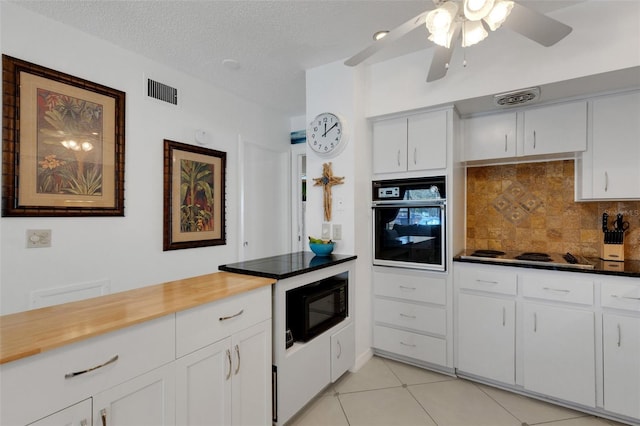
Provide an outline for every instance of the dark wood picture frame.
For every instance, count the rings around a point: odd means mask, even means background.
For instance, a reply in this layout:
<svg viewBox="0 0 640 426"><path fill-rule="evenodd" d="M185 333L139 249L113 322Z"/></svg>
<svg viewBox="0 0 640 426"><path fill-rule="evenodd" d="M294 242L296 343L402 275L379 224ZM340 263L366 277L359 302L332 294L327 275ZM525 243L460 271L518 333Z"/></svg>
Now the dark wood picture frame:
<svg viewBox="0 0 640 426"><path fill-rule="evenodd" d="M164 224L163 251L226 244L225 195L226 152L186 144L164 139Z"/></svg>
<svg viewBox="0 0 640 426"><path fill-rule="evenodd" d="M125 93L111 88L2 54L3 101L2 180L2 217L16 216L124 216L125 109Z"/></svg>

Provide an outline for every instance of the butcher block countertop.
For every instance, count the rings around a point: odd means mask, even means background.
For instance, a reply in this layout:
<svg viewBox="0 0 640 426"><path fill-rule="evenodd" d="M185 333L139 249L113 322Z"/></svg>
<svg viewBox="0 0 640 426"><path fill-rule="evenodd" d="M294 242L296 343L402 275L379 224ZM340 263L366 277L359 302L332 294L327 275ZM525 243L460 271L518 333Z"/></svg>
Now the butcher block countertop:
<svg viewBox="0 0 640 426"><path fill-rule="evenodd" d="M79 301L12 314L0 316L0 364L6 363L37 354L65 345L205 304L275 283L275 279L222 272L208 274Z"/></svg>

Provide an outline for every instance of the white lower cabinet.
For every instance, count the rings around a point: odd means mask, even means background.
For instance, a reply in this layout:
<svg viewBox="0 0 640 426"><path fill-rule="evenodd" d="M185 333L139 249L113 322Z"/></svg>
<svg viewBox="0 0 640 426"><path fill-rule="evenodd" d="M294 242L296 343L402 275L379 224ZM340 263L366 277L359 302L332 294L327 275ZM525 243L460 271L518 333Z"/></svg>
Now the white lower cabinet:
<svg viewBox="0 0 640 426"><path fill-rule="evenodd" d="M94 424L105 426L139 426L143 425L164 426L175 425L175 380L174 363L170 363L95 395L93 399L93 414Z"/></svg>
<svg viewBox="0 0 640 426"><path fill-rule="evenodd" d="M355 356L355 327L354 323L351 323L331 336L331 382L335 382L339 378L350 368L352 367Z"/></svg>
<svg viewBox="0 0 640 426"><path fill-rule="evenodd" d="M591 311L574 309L531 303L523 303L524 314L523 329L524 353L523 365L524 371L524 388L531 391L573 402L590 407L595 407L595 314Z"/></svg>
<svg viewBox="0 0 640 426"><path fill-rule="evenodd" d="M89 398L39 420L29 424L29 426L58 426L62 425L69 426L92 426L92 402L91 398Z"/></svg>
<svg viewBox="0 0 640 426"><path fill-rule="evenodd" d="M458 297L458 369L476 375L501 382L511 384L515 384L515 301L506 299L461 293Z"/></svg>

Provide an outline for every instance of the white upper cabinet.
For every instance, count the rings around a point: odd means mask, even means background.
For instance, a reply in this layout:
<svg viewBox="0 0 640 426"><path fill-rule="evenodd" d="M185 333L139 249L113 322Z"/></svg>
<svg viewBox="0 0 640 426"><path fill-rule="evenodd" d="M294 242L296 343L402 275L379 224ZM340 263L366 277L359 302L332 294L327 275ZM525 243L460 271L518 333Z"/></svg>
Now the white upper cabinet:
<svg viewBox="0 0 640 426"><path fill-rule="evenodd" d="M526 156L585 151L587 147L587 101L567 103L541 107L525 111L523 115L524 144L522 155Z"/></svg>
<svg viewBox="0 0 640 426"><path fill-rule="evenodd" d="M440 110L404 117L378 121L373 123L373 170L374 174L436 169L445 169L447 164L447 147L448 123L446 110Z"/></svg>
<svg viewBox="0 0 640 426"><path fill-rule="evenodd" d="M516 112L509 112L475 117L464 120L464 156L467 161L507 158L516 156Z"/></svg>
<svg viewBox="0 0 640 426"><path fill-rule="evenodd" d="M591 133L588 150L583 155L576 168L577 199L587 200L592 199L640 199L640 91L592 99Z"/></svg>

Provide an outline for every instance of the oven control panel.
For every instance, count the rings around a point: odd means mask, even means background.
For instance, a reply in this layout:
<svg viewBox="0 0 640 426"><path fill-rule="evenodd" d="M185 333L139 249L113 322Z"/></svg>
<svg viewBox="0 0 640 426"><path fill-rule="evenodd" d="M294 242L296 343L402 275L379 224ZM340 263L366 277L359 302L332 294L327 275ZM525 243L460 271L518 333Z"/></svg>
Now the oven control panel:
<svg viewBox="0 0 640 426"><path fill-rule="evenodd" d="M398 198L400 193L400 191L399 187L381 187L383 188L378 188L378 197L379 199L390 198Z"/></svg>

